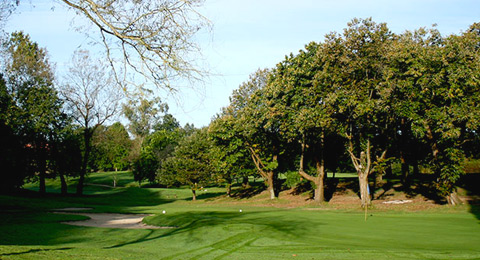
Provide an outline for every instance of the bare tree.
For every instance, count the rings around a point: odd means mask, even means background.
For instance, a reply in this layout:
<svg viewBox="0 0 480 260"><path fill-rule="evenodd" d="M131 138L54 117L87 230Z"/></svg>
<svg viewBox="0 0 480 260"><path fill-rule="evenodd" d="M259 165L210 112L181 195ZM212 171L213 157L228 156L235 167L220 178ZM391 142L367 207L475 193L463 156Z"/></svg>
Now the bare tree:
<svg viewBox="0 0 480 260"><path fill-rule="evenodd" d="M2 0L1 2L0 0L0 29L3 29L4 26L9 17L15 8L15 5L18 5L18 1L20 0L9 0L11 1L6 0Z"/></svg>
<svg viewBox="0 0 480 260"><path fill-rule="evenodd" d="M175 93L176 89L170 85L171 80L201 80L207 72L198 64L200 48L194 41L194 37L201 29L211 29L211 22L197 11L205 0L59 0L75 11L78 16L86 18L99 32L99 37L93 37L105 46L107 59L114 71L115 80L124 87L128 84L142 85L147 82ZM2 0L10 5L18 4L21 0Z"/></svg>
<svg viewBox="0 0 480 260"><path fill-rule="evenodd" d="M69 109L77 123L83 127L84 151L80 179L77 188L77 195L83 194L83 188L84 180L87 170L87 165L91 148L91 140L93 133L97 127L104 124L108 120L116 115L119 110L122 97L122 93L121 89L115 86L116 82L113 77L112 73L108 73L108 66L98 60L92 60L88 51L82 50L77 50L73 56L71 66L67 75L64 80L65 83L60 86L60 93L64 98Z"/></svg>

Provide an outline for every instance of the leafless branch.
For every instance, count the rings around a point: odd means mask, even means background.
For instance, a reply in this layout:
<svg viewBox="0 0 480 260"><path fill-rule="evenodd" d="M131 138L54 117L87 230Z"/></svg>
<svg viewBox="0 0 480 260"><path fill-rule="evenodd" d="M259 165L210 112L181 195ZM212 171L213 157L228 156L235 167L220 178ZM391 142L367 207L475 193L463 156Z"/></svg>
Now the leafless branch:
<svg viewBox="0 0 480 260"><path fill-rule="evenodd" d="M102 39L102 43L105 47L107 57L116 74L115 80L119 83L126 80L125 74L127 70L144 77L145 81L166 89L170 91L175 91L170 82L177 79L186 79L192 81L200 80L205 76L206 70L199 69L197 63L200 49L193 39L194 35L204 28L210 29L211 22L195 10L204 0L115 0L61 0L65 4L90 21L99 29ZM118 61L112 57L123 57Z"/></svg>
<svg viewBox="0 0 480 260"><path fill-rule="evenodd" d="M75 52L69 72L60 88L60 92L67 102L76 121L82 126L86 128L94 128L105 123L109 119L116 115L119 109L120 102L123 96L121 90L115 86L116 83L112 75L107 72L108 71L103 63L99 61L95 61L90 58L88 51L80 50Z"/></svg>

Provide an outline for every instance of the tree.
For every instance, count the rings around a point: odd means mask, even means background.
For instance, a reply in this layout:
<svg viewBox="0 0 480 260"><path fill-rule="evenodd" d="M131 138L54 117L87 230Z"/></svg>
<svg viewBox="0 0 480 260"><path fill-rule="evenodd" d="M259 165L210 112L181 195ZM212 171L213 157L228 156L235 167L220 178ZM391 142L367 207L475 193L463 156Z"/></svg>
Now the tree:
<svg viewBox="0 0 480 260"><path fill-rule="evenodd" d="M437 30L420 29L414 32L405 32L399 39L392 56L392 70L397 73L392 73L389 82L393 87L394 98L396 102L394 107L396 115L405 120L415 139L430 148L430 153L427 159L437 178L437 188L450 204L457 204L461 203L455 191L455 184L463 172L461 165L465 155L463 145L469 141L469 132L479 129L479 103L478 87L480 83L478 78L480 57L479 48L480 36L478 32L478 24L473 24L469 30L461 34L442 37Z"/></svg>
<svg viewBox="0 0 480 260"><path fill-rule="evenodd" d="M108 73L105 65L100 61L91 59L88 51L82 50L78 50L74 54L69 72L65 79L60 91L66 101L67 105L75 120L79 125L83 127L83 142L84 146L82 167L76 193L79 195L83 194L83 187L91 149L91 140L94 132L98 127L117 114L122 94L116 84L111 74Z"/></svg>
<svg viewBox="0 0 480 260"><path fill-rule="evenodd" d="M194 37L201 28L210 28L210 22L197 11L203 0L163 0L159 1L139 0L62 0L62 2L88 21L98 30L100 41L105 48L107 60L113 69L116 82L124 87L129 80L127 71L139 75L152 84L173 91L174 89L170 84L170 80L175 80L179 78L193 80L201 78L204 73L197 65L199 49L198 45L194 43ZM20 0L6 0L18 4ZM138 83L139 78L137 76L135 81L129 83Z"/></svg>
<svg viewBox="0 0 480 260"><path fill-rule="evenodd" d="M123 113L130 123L128 127L130 132L131 133L142 142L144 138L152 132L153 128L161 122L163 117L162 114L166 114L168 111L168 105L162 102L160 98L157 97L150 100L146 98L142 95L141 95L128 100L127 104L123 104Z"/></svg>
<svg viewBox="0 0 480 260"><path fill-rule="evenodd" d="M214 158L211 153L213 144L207 135L207 128L196 130L192 135L187 136L181 140L172 157L167 159L161 169L159 175L160 183L168 185L177 182L181 184L189 185L193 195L192 200L196 200L197 195L196 192L211 183L214 169L212 166L214 163L212 158Z"/></svg>
<svg viewBox="0 0 480 260"><path fill-rule="evenodd" d="M131 141L128 133L125 128L119 121L107 127L98 127L94 133L92 142L95 152L95 161L94 163L97 168L103 170L115 170L115 171L128 169L129 164L128 157L131 147L132 142Z"/></svg>
<svg viewBox="0 0 480 260"><path fill-rule="evenodd" d="M21 138L22 144L25 148L25 156L30 156L29 170L33 173L38 173L39 181L39 193L45 193L45 179L47 172L47 163L51 155L51 145L59 135L59 131L64 127L65 117L61 110L62 104L53 85L54 77L53 72L49 63L46 50L39 47L37 43L32 42L29 37L22 32L14 32L6 43L6 63L5 68L8 75L8 89L16 108L15 118L17 135Z"/></svg>
<svg viewBox="0 0 480 260"><path fill-rule="evenodd" d="M27 161L25 157L22 153L23 148L21 139L17 131L18 126L15 118L17 118L16 114L19 110L14 101L12 94L8 91L6 83L2 75L0 73L0 156L0 165L2 168L1 175L0 190L4 192L9 192L20 187L24 182L27 173L25 167Z"/></svg>
<svg viewBox="0 0 480 260"><path fill-rule="evenodd" d="M258 71L251 75L249 81L242 84L237 91L235 90L230 99L230 105L225 111L233 118L234 126L232 130L236 132L243 141L246 148L250 153L250 156L259 174L263 177L267 184L267 188L270 194L271 199L277 198L278 193L278 189L276 181L278 173L279 159L279 155L284 152L282 147L283 141L278 131L278 126L276 122L270 121L266 117L268 109L264 97L263 92L267 83L270 72L268 69Z"/></svg>
<svg viewBox="0 0 480 260"><path fill-rule="evenodd" d="M61 187L61 194L65 195L68 193L67 186L67 177L76 177L80 175L82 164L82 135L80 129L72 125L69 125L62 129L59 136L51 146L52 158L50 169L56 175L60 177Z"/></svg>
<svg viewBox="0 0 480 260"><path fill-rule="evenodd" d="M244 187L248 187L248 177L255 173L255 167L249 157L249 152L244 144L242 139L235 130L235 123L232 115L225 112L211 122L208 129L209 138L211 138L214 144L215 153L213 153L216 157L216 180L220 183L226 183L226 192L228 196L231 196L231 189L234 178L244 178Z"/></svg>
<svg viewBox="0 0 480 260"><path fill-rule="evenodd" d="M123 113L130 122L129 127L130 132L136 137L134 147L131 152L130 158L133 163L133 171L134 179L140 183L147 178L151 183L155 181L157 171L165 159L169 157L174 148L183 134L180 129L180 125L176 119L170 114L168 114L168 105L162 102L160 98L147 99L142 94L137 101L129 100L127 104L123 106Z"/></svg>
<svg viewBox="0 0 480 260"><path fill-rule="evenodd" d="M3 29L4 26L9 17L14 10L16 5L18 4L18 1L16 0L14 1L1 1L0 4L0 29Z"/></svg>
<svg viewBox="0 0 480 260"><path fill-rule="evenodd" d="M142 145L139 157L134 160L133 165L133 171L134 179L140 183L144 180L147 180L151 183L155 182L158 176L158 172L162 169L164 162L171 156L178 144L178 143L185 134L183 130L179 127L175 128L170 128L171 121L174 117L167 117L168 121L164 122L168 125L164 127L159 127L159 129L146 137ZM159 124L160 126L164 124Z"/></svg>
<svg viewBox="0 0 480 260"><path fill-rule="evenodd" d="M334 130L331 109L324 100L331 91L330 86L314 80L317 73L321 73L325 61L321 55L322 45L312 42L297 54L288 56L273 70L271 79L265 89L265 93L268 110L266 116L270 122L280 122L279 132L288 142L300 144L300 155L298 171L301 176L314 184L315 190L314 201L319 202L325 201L324 188L324 181L326 177L325 154L326 147L325 140ZM312 174L307 173L306 166L307 151L311 151L316 173Z"/></svg>
<svg viewBox="0 0 480 260"><path fill-rule="evenodd" d="M347 139L347 151L358 174L362 207L368 207L371 202L368 180L369 175L377 170L385 160L388 147L389 147L388 136L392 134L392 120L390 109L384 102L385 84L385 69L388 65L386 56L389 52L389 48L393 42L394 36L388 29L386 24L377 24L370 19L353 19L342 35L332 34L328 36L325 42L325 53L324 58L327 63L322 73L317 76L320 84L329 85L333 89L325 99L333 108L334 116L343 136Z"/></svg>

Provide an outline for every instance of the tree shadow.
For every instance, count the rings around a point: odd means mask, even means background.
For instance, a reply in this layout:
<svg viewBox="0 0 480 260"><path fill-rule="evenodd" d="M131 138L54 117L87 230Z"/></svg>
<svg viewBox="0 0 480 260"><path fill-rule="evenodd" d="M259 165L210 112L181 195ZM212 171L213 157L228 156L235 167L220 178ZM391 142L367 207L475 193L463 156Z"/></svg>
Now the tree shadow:
<svg viewBox="0 0 480 260"><path fill-rule="evenodd" d="M94 208L93 212L116 212L135 213L136 209L145 206L157 206L161 204L171 203L176 200L165 199L161 191L135 188L131 189L123 189L116 193L100 196L96 195L82 196L81 197L75 196L64 197L59 194L49 194L42 196L36 192L28 191L20 192L15 196L0 196L0 244L3 245L54 245L68 243L78 241L82 241L86 239L83 234L84 228L61 224L61 222L86 219L86 217L80 216L55 214L51 213L55 209L71 207L85 207ZM78 232L80 236L75 236ZM62 234L70 234L67 236Z"/></svg>
<svg viewBox="0 0 480 260"><path fill-rule="evenodd" d="M61 224L61 222L75 220L85 219L87 217L81 216L69 216L25 209L21 212L5 212L0 215L0 221L3 225L0 225L0 245L42 245L55 245L62 244L74 241L72 239L68 239L62 234L74 235L79 228L77 227ZM24 252L26 255L28 252Z"/></svg>
<svg viewBox="0 0 480 260"><path fill-rule="evenodd" d="M466 198L466 203L468 204L470 213L474 215L480 221L480 173L469 173L471 174L466 174L461 177L459 183L459 187L465 189L467 197Z"/></svg>
<svg viewBox="0 0 480 260"><path fill-rule="evenodd" d="M308 192L310 193L311 198L313 198L313 187L310 181L302 181L295 186L290 194L295 195L300 195L305 193Z"/></svg>
<svg viewBox="0 0 480 260"><path fill-rule="evenodd" d="M223 196L227 193L223 192L207 192L198 194L198 191L197 194L196 199L199 200L209 200L220 197L221 196ZM192 201L192 197L187 197L182 200L188 201Z"/></svg>
<svg viewBox="0 0 480 260"><path fill-rule="evenodd" d="M393 188L396 183L395 181L389 179L384 182L379 189L377 190L375 190L375 194L374 198L377 199L385 199L388 197L393 196L393 194L387 193L392 190L393 190ZM379 190L381 189L383 191L379 194L378 195L378 190Z"/></svg>
<svg viewBox="0 0 480 260"><path fill-rule="evenodd" d="M426 198L435 202L435 204L443 205L447 203L446 199L442 196L440 196L434 183L432 182L420 182L413 185L408 184L394 189L398 191L402 191L406 194L407 198L413 198L417 196L418 195L420 195Z"/></svg>
<svg viewBox="0 0 480 260"><path fill-rule="evenodd" d="M7 253L0 254L0 258L2 256L18 256L32 253L50 251L61 251L73 249L72 247L65 247L63 248L45 249L46 248L38 249L32 249L25 251L21 252Z"/></svg>
<svg viewBox="0 0 480 260"><path fill-rule="evenodd" d="M263 182L259 183L253 183L248 187L239 187L235 189L232 189L231 196L229 196L233 198L240 199L251 198L259 194L265 190L266 188L264 183Z"/></svg>
<svg viewBox="0 0 480 260"><path fill-rule="evenodd" d="M325 200L328 202L332 199L334 194L337 190L340 182L339 178L327 178L326 183L327 184L325 190Z"/></svg>
<svg viewBox="0 0 480 260"><path fill-rule="evenodd" d="M271 211L251 212L245 212L241 213L237 212L202 211L190 212L192 211L165 215L159 215L149 220L149 224L154 224L169 223L176 226L175 228L160 230L152 230L140 238L135 239L128 242L123 242L112 246L106 247L108 249L117 248L162 238L166 238L187 233L191 240L197 239L203 242L202 232L195 233L201 229L207 229L217 226L224 226L225 232L231 234L228 229L237 226L251 225L268 232L277 234L279 238L286 238L290 236L298 237L302 237L305 231L304 226L308 224L308 221L302 221L296 217L295 219L276 214L274 218L268 216ZM244 236L237 242L243 243L247 240L252 238L250 230L242 230L240 233L246 232L246 236ZM240 230L231 230L236 234ZM189 252L183 252L180 254L185 254ZM205 246L212 247L212 244ZM229 235L227 239L232 239ZM191 236L199 236L196 238Z"/></svg>
<svg viewBox="0 0 480 260"><path fill-rule="evenodd" d="M350 192L352 192L358 196L359 198L360 196L359 191L360 193L358 182L357 180L352 180L352 178L339 178L337 183L335 185L335 190L331 190L332 196L335 193L342 195L347 194Z"/></svg>
<svg viewBox="0 0 480 260"><path fill-rule="evenodd" d="M30 206L36 203L27 203L37 201L39 205L47 205L49 204L44 202L49 202L68 205L68 204L91 205L88 207L92 207L105 205L119 207L144 206L152 206L162 204L170 203L175 201L175 199L166 198L161 194L164 193L160 190L145 189L136 187L131 187L127 188L118 188L114 191L104 194L88 194L84 195L51 193L41 194L36 191L21 189L7 195L11 197L12 201L25 201L25 204ZM7 201L0 201L0 206L6 206L11 202Z"/></svg>
<svg viewBox="0 0 480 260"><path fill-rule="evenodd" d="M385 179L381 187L375 190L374 199L385 199L394 196L393 192L400 192L404 194L408 198L413 198L420 195L427 199L432 201L437 204L442 205L446 204L445 198L439 195L435 185L435 181L432 176L428 175L417 176L417 178L406 183L402 183L401 179L395 178L391 178Z"/></svg>

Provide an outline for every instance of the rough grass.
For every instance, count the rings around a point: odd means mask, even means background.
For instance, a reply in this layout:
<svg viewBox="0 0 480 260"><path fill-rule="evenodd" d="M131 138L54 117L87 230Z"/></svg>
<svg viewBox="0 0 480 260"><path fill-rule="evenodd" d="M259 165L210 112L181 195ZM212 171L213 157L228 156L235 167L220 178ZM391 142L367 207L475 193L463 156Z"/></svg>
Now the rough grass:
<svg viewBox="0 0 480 260"><path fill-rule="evenodd" d="M340 209L327 205L305 205L288 209L288 197L271 202L260 193L249 199L225 198L221 188L209 188L199 193L199 201L191 202L191 192L185 189L134 188L128 173L122 173L123 182L118 188L91 185L85 197L51 195L41 198L34 193L27 193L17 196L0 196L0 259L388 259L480 259L480 228L479 215L467 206L461 207L440 206L432 210L416 211L397 208L393 211L382 209L374 209L369 212L367 221L364 220L364 212L355 207ZM95 212L150 213L155 215L145 218L147 224L177 227L173 229L157 230L128 230L71 226L59 223L64 221L85 219L81 216L53 214L51 210L62 207L93 207ZM110 182L108 173L90 175L89 183L105 184ZM58 193L59 183L49 182L49 191Z"/></svg>

